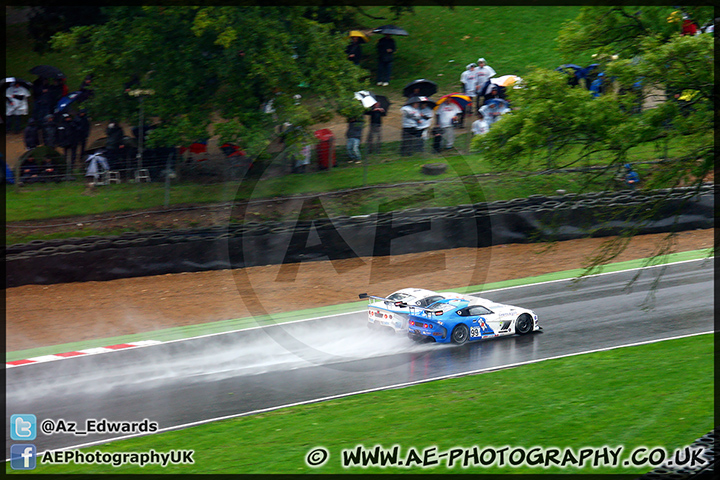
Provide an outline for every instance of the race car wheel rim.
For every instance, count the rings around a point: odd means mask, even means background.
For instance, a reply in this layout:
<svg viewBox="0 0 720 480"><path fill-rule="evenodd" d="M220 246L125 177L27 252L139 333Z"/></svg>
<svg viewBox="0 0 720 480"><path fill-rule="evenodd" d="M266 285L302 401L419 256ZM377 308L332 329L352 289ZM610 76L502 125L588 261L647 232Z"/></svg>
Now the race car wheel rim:
<svg viewBox="0 0 720 480"><path fill-rule="evenodd" d="M527 314L523 314L517 319L516 324L516 332L520 334L524 334L529 333L532 329L532 320Z"/></svg>
<svg viewBox="0 0 720 480"><path fill-rule="evenodd" d="M469 332L465 325L459 325L452 331L452 339L454 343L458 344L462 344L466 342L468 338Z"/></svg>

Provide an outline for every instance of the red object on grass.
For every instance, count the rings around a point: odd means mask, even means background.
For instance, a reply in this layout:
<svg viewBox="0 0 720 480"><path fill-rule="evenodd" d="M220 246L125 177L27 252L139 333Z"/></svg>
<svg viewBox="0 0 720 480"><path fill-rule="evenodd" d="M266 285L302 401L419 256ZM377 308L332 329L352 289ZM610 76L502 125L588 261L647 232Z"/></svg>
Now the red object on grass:
<svg viewBox="0 0 720 480"><path fill-rule="evenodd" d="M328 129L321 129L314 132L315 137L320 141L317 147L318 169L325 169L329 168L332 162L332 166L337 166L334 144L334 136L332 131Z"/></svg>

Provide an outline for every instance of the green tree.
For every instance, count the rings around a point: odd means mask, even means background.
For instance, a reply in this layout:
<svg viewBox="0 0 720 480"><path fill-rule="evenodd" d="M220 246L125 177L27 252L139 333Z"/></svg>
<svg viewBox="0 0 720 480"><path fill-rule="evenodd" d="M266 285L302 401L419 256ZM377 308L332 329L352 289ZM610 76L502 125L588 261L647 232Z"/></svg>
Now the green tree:
<svg viewBox="0 0 720 480"><path fill-rule="evenodd" d="M644 7L636 11L621 7L586 7L576 19L565 25L558 38L561 51L570 58L595 53L601 64L607 88L597 99L581 86L571 87L563 73L539 69L526 76L524 88L510 92L514 111L492 127L489 133L473 140L473 148L486 153L486 157L500 169L516 169L536 159L539 153L547 155L547 168L561 168L581 164L589 157L605 161L607 186L612 190L616 172L622 172L630 149L641 144L673 144L683 152L671 158L663 158L643 179L643 188L700 186L714 169L714 39L712 34L681 36L679 27L668 21L674 9L665 7ZM588 273L617 257L637 230L629 229L619 239L604 246L588 263ZM700 25L712 17L712 10L695 9ZM658 248L657 255L665 253L673 244L670 234ZM657 102L652 108L641 109L651 95ZM559 165L556 160L560 154L573 151L577 154L562 156L566 163ZM648 213L660 207L663 200L658 200L656 205L647 206Z"/></svg>
<svg viewBox="0 0 720 480"><path fill-rule="evenodd" d="M96 92L91 105L97 118L114 118L134 122L138 113L138 101L128 94L138 89L153 91L152 95L142 97L145 116L158 118L161 126L152 132L150 141L167 145L187 144L215 133L208 127L214 123L223 140L237 142L252 154L261 151L272 135L273 127L287 122L302 127L327 119L333 112L356 114L362 107L353 97L353 92L365 88L362 69L347 61L344 52L346 39L335 31L334 23L321 23L313 18L317 9L290 6L206 7L125 6L104 8L108 21L101 25L83 26L55 36L53 47L74 49L95 77L93 83ZM264 114L262 108L272 101L273 114ZM138 81L127 89L126 84L134 77Z"/></svg>

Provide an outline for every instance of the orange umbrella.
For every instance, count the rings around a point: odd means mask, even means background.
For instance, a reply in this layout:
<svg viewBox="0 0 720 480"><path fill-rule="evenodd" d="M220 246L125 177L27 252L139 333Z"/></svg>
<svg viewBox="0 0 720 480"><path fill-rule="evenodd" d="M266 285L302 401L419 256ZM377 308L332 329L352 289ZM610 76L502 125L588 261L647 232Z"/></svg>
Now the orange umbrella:
<svg viewBox="0 0 720 480"><path fill-rule="evenodd" d="M471 97L467 95L459 93L450 93L452 94L445 95L439 98L436 104L436 108L444 102L450 102L455 103L459 107L464 110L467 105L473 102Z"/></svg>

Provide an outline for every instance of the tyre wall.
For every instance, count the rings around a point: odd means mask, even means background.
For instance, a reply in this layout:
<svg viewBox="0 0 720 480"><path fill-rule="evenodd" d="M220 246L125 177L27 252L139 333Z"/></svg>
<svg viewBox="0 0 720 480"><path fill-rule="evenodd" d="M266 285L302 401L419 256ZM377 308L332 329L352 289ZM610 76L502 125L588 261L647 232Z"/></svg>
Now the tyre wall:
<svg viewBox="0 0 720 480"><path fill-rule="evenodd" d="M48 284L106 280L173 273L202 271L307 261L372 256L397 255L462 247L484 247L501 244L564 240L615 235L631 230L638 235L710 228L714 227L714 187L707 184L700 189L680 189L643 192L628 191L547 197L535 195L528 198L453 207L416 209L354 217L347 217L297 222L249 223L199 229L135 232L109 237L98 236L30 242L6 247L6 286L13 287L29 284Z"/></svg>

